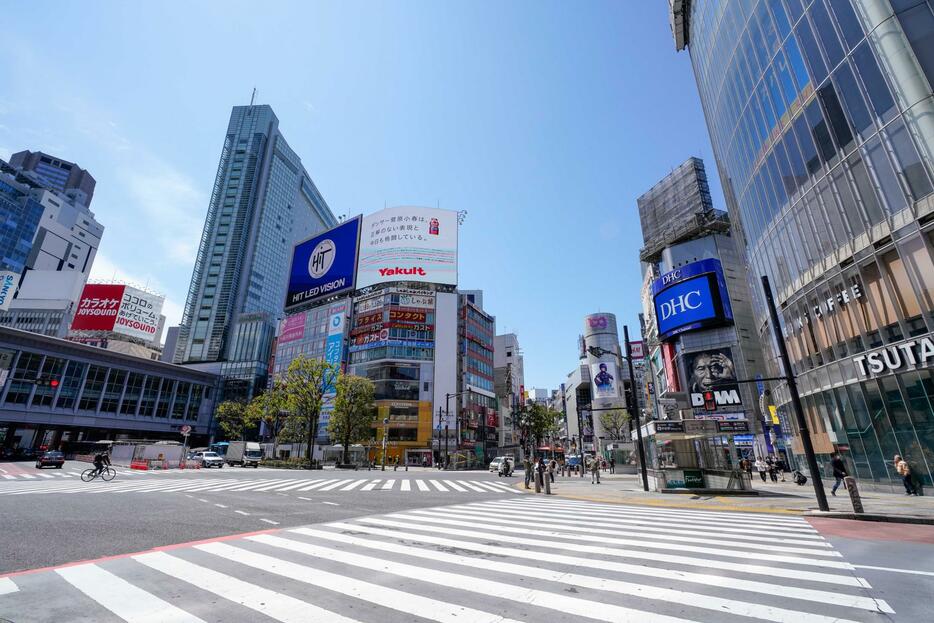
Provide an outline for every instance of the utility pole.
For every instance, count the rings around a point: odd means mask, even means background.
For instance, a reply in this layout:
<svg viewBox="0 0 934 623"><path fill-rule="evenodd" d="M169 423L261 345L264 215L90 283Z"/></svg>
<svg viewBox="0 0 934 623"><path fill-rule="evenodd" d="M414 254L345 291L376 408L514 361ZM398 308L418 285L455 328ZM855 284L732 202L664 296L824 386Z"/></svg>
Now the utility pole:
<svg viewBox="0 0 934 623"><path fill-rule="evenodd" d="M764 274L761 279L770 316L770 320L777 344L785 382L787 383L801 439L819 508L822 511L828 511L829 507L823 486L806 419L803 410L795 378L791 368L786 345L780 328L778 315L768 277Z"/></svg>
<svg viewBox="0 0 934 623"><path fill-rule="evenodd" d="M635 422L636 427L642 479L644 491L648 492L649 490L645 452L639 415L639 408L636 387L636 380L632 363L631 345L628 330L628 325L624 325L624 340L630 380L631 415Z"/></svg>

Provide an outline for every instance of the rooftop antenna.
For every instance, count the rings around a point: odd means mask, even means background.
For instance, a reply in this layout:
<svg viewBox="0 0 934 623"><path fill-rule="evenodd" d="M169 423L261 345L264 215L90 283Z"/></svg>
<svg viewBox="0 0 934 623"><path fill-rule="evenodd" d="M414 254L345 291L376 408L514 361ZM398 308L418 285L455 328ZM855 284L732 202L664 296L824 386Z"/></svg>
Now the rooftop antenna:
<svg viewBox="0 0 934 623"><path fill-rule="evenodd" d="M252 91L250 106L253 106L254 104L255 97L257 92L257 89L254 87Z"/></svg>

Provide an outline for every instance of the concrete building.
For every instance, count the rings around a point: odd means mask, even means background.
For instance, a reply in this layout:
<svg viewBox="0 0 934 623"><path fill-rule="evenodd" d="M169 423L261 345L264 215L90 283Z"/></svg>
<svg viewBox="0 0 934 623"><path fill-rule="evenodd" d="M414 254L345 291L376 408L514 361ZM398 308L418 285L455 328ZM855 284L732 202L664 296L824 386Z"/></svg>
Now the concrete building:
<svg viewBox="0 0 934 623"><path fill-rule="evenodd" d="M521 448L521 432L517 414L523 400L524 386L524 361L516 333L508 333L494 336L494 385L499 408L499 417L500 421L498 446L501 454L519 457Z"/></svg>
<svg viewBox="0 0 934 623"><path fill-rule="evenodd" d="M290 257L295 243L338 222L280 131L278 118L267 104L233 107L223 146L178 337L175 361L216 370L223 375L228 396L252 396L257 389L266 386L273 339L283 311Z"/></svg>
<svg viewBox="0 0 934 623"><path fill-rule="evenodd" d="M32 152L27 150L11 154L10 165L20 170L25 174L39 180L41 184L57 191L72 202L90 207L96 185L95 179L85 170L76 164L42 152Z"/></svg>
<svg viewBox="0 0 934 623"><path fill-rule="evenodd" d="M212 418L219 378L211 374L28 332L0 326L0 445L9 448L57 447L62 440L70 442L143 438L181 440L179 430L184 424L192 427L191 444L204 444L212 434ZM43 376L58 384L38 384L35 380Z"/></svg>
<svg viewBox="0 0 934 623"><path fill-rule="evenodd" d="M17 274L17 293L7 309L0 311L0 325L61 337L66 335L75 307L89 275L104 229L84 202L93 194L93 179L75 165L41 154L41 158L71 166L76 179L64 178L56 182L54 187L46 180L52 175L47 172L42 175L0 161L0 215L9 226L0 238L0 270L7 270ZM36 165L38 171L45 171L45 163L32 157L20 160ZM78 185L72 189L69 179ZM33 152L20 152L19 156Z"/></svg>
<svg viewBox="0 0 934 623"><path fill-rule="evenodd" d="M688 49L734 229L751 275L756 335L767 348L768 376L779 374L760 276L769 276L819 465L827 465L830 453L838 451L863 483L886 487L902 487L890 461L896 453L906 457L925 484L934 483L934 356L934 146L934 59L930 42L934 34L934 8L931 3L860 0L750 3L743 0L672 1L672 27L677 49ZM791 419L789 393L782 384L772 391L783 422Z"/></svg>
<svg viewBox="0 0 934 623"><path fill-rule="evenodd" d="M498 401L495 392L494 362L495 334L495 317L482 310L482 291L460 291L458 317L458 377L459 381L458 390L458 420L460 435L457 448L467 456L471 451L474 455L469 463L487 464L498 452L500 418Z"/></svg>

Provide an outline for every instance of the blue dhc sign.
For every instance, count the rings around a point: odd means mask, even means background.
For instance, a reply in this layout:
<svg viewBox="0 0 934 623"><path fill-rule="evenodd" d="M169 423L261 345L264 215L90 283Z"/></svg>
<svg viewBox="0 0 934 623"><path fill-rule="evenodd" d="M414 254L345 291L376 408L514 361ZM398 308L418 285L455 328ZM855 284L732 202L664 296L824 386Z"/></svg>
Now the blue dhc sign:
<svg viewBox="0 0 934 623"><path fill-rule="evenodd" d="M665 274L653 283L654 304L660 339L667 339L688 331L731 322L733 317L720 262L712 258L692 263Z"/></svg>
<svg viewBox="0 0 934 623"><path fill-rule="evenodd" d="M328 231L311 238L295 246L292 261L285 305L286 310L301 304L352 290L355 285L355 277L361 218L359 216Z"/></svg>

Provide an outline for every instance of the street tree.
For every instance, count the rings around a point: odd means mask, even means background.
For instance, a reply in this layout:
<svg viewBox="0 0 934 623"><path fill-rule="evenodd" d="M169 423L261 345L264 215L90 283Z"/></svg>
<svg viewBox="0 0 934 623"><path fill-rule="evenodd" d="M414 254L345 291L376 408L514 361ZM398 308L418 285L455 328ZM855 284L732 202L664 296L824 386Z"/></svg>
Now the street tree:
<svg viewBox="0 0 934 623"><path fill-rule="evenodd" d="M351 444L365 440L369 438L375 415L374 398L375 387L371 380L362 377L350 375L341 375L337 381L334 407L328 426L328 431L331 438L340 440L343 446L341 463L345 464L349 463L349 452Z"/></svg>
<svg viewBox="0 0 934 623"><path fill-rule="evenodd" d="M319 359L314 359L301 355L291 361L282 382L282 390L285 404L288 414L285 425L290 437L306 442L310 469L314 464L313 458L322 408L332 404L337 381L341 374L339 367Z"/></svg>
<svg viewBox="0 0 934 623"><path fill-rule="evenodd" d="M612 409L614 410L604 412L599 416L601 425L608 435L611 440L627 440L626 430L630 419L630 415L626 409Z"/></svg>
<svg viewBox="0 0 934 623"><path fill-rule="evenodd" d="M273 447L273 453L275 454L281 427L281 422L286 406L285 396L281 382L274 382L272 387L268 388L265 392L256 396L247 406L247 413L253 422L263 422L266 426L266 430L271 432Z"/></svg>
<svg viewBox="0 0 934 623"><path fill-rule="evenodd" d="M229 400L221 403L217 408L215 412L215 420L227 439L243 439L243 434L245 430L256 424L248 410L245 402L234 400Z"/></svg>
<svg viewBox="0 0 934 623"><path fill-rule="evenodd" d="M534 403L527 406L524 418L527 424L530 437L534 440L536 445L540 444L548 437L554 438L560 431L563 418L563 414L538 403Z"/></svg>

